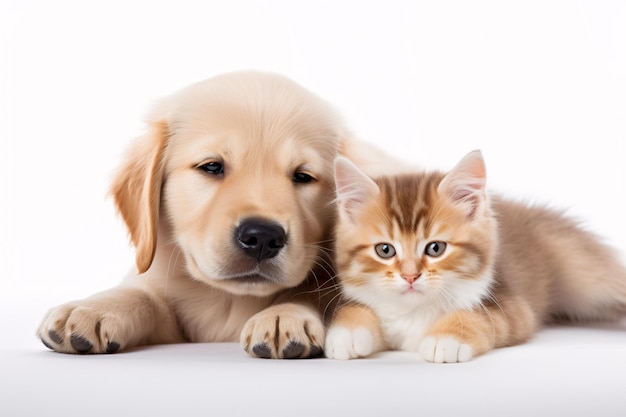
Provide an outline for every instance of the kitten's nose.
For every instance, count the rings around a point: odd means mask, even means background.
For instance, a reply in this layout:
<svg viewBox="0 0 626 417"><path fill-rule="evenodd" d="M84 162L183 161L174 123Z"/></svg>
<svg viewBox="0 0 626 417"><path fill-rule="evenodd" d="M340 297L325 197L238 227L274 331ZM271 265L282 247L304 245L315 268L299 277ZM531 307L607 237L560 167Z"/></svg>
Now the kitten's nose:
<svg viewBox="0 0 626 417"><path fill-rule="evenodd" d="M401 277L405 280L410 284L412 284L417 280L418 280L421 275L422 274L401 274Z"/></svg>

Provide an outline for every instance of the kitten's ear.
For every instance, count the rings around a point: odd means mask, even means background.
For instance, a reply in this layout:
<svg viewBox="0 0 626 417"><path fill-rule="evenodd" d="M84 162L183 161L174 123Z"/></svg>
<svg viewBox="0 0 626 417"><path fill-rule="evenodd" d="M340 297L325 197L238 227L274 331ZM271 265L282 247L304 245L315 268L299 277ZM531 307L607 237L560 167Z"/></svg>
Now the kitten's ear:
<svg viewBox="0 0 626 417"><path fill-rule="evenodd" d="M335 183L340 212L342 216L344 215L354 223L358 215L367 203L377 196L379 192L379 188L377 184L348 159L343 157L337 157L335 161Z"/></svg>
<svg viewBox="0 0 626 417"><path fill-rule="evenodd" d="M454 169L447 174L439 185L438 190L441 195L445 195L452 200L453 203L460 204L467 208L467 214L469 218L474 218L479 211L485 206L486 200L485 188L486 176L485 164L481 152L477 150L469 153L458 163Z"/></svg>

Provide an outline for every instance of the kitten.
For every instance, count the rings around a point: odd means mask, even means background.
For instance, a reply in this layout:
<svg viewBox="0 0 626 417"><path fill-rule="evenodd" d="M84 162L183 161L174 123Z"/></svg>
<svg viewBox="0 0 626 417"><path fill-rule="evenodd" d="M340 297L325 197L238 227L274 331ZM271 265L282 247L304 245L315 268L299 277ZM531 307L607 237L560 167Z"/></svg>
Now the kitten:
<svg viewBox="0 0 626 417"><path fill-rule="evenodd" d="M345 301L335 314L327 335L325 350L327 357L341 359L364 357L381 350L418 351L425 360L432 362L463 362L496 348L523 343L529 339L542 324L556 317L578 320L616 319L626 313L626 271L612 249L559 213L538 207L530 207L494 196L490 198L485 191L485 168L481 152L475 151L467 155L450 173L420 173L371 179L345 158L336 159L335 170L339 209L335 252L337 269Z"/></svg>

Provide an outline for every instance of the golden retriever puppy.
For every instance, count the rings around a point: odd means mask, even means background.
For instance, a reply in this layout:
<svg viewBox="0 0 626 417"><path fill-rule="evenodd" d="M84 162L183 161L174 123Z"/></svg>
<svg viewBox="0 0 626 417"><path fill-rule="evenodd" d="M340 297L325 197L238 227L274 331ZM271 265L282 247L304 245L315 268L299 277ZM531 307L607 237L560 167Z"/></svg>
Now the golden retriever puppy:
<svg viewBox="0 0 626 417"><path fill-rule="evenodd" d="M131 273L119 286L88 298L51 309L37 331L44 344L55 351L69 353L112 353L140 345L184 342L239 342L250 355L265 358L305 358L321 355L325 333L323 314L333 296L332 267L327 254L334 215L333 162L336 154L354 155L356 163L373 174L382 167L397 167L396 163L377 153L364 151L361 146L345 140L346 133L339 117L327 103L290 80L275 74L251 72L224 74L189 87L159 102L149 121L149 131L134 144L112 184L112 194L135 247L138 273Z"/></svg>

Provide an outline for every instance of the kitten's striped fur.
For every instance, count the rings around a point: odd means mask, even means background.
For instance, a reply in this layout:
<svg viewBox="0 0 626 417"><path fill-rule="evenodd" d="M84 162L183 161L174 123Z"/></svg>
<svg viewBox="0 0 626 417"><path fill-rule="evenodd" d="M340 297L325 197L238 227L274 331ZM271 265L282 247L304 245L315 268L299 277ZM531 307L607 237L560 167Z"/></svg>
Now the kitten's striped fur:
<svg viewBox="0 0 626 417"><path fill-rule="evenodd" d="M337 311L328 333L325 350L328 357L345 359L366 356L377 351L389 349L419 351L426 360L434 362L454 362L465 361L495 348L518 344L528 340L541 325L554 317L595 320L620 318L626 311L626 271L612 249L559 213L540 207L531 207L488 195L485 191L485 170L481 152L475 151L466 156L450 173L419 173L369 179L346 159L336 161L336 181L340 213L336 234L335 255L339 278L346 301ZM389 257L390 245L396 254Z"/></svg>

